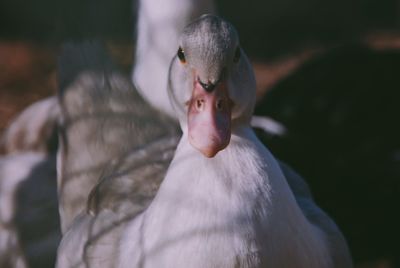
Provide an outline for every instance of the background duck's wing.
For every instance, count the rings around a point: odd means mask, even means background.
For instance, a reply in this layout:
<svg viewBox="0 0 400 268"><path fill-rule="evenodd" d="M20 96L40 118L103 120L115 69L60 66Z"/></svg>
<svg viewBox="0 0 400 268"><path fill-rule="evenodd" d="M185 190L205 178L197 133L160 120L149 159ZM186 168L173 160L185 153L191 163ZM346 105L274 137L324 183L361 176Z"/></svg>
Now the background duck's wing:
<svg viewBox="0 0 400 268"><path fill-rule="evenodd" d="M145 145L160 140L167 140L178 135L176 125L152 108L144 101L133 87L129 79L114 68L106 53L104 46L99 42L82 42L84 43L67 44L62 51L60 59L60 83L61 127L59 155L59 190L60 212L63 230L67 228L75 216L85 209L87 198L94 186L103 178L102 185L109 184L107 180L114 176L116 170L123 172L120 168L125 166L130 154L146 155ZM89 202L93 206L97 203L102 205L115 198L117 190L112 193L112 197L107 196L104 191ZM130 173L136 167L133 163L129 168ZM147 164L151 164L152 158L147 158ZM122 180L116 180L117 185ZM117 186L110 189L118 189Z"/></svg>
<svg viewBox="0 0 400 268"><path fill-rule="evenodd" d="M0 150L7 154L31 151L47 153L48 152L54 152L57 147L57 140L56 129L59 113L59 108L56 97L52 96L36 102L32 104L25 109L16 117L5 131L0 139Z"/></svg>
<svg viewBox="0 0 400 268"><path fill-rule="evenodd" d="M90 214L96 215L106 208L122 215L132 215L146 208L155 195L166 172L174 154L178 141L178 136L169 136L167 137L158 139L131 151L121 157L116 161L118 165L109 166L109 170L105 171L99 182L91 192L89 196L87 209Z"/></svg>

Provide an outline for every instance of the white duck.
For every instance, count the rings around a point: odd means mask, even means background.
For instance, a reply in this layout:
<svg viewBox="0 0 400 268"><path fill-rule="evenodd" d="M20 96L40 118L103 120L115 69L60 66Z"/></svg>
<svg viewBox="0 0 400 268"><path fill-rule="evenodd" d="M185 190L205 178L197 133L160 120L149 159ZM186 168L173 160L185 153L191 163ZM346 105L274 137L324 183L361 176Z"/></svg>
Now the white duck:
<svg viewBox="0 0 400 268"><path fill-rule="evenodd" d="M54 266L57 246L61 238L58 220L55 157L55 129L58 113L57 99L52 97L40 101L31 105L15 118L10 125L0 137L0 145L6 154L0 156L0 267L49 267Z"/></svg>
<svg viewBox="0 0 400 268"><path fill-rule="evenodd" d="M92 192L88 205L88 213L82 213L73 223L64 237L58 252L57 267L171 267L255 267L260 266L281 267L351 267L351 262L346 244L335 224L315 205L304 181L286 166L281 166L288 177L289 187L277 162L256 138L249 126L255 95L254 77L247 59L239 47L237 34L229 24L213 16L206 16L187 27L181 39L181 47L171 66L170 76L171 94L184 133L166 177L153 201L152 197L156 189L152 185L160 183L151 179L153 166L135 169L147 155L165 164L170 156L159 153L174 147L173 141L169 145L164 141L150 145L146 150L128 155L118 166L109 170ZM155 170L157 178L161 170ZM203 155L215 157L211 160Z"/></svg>
<svg viewBox="0 0 400 268"><path fill-rule="evenodd" d="M321 221L325 216L313 203L307 191L296 200L276 160L257 138L249 125L255 101L255 81L250 64L240 47L237 33L231 25L215 16L206 15L186 27L181 37L179 50L170 67L170 96L177 113L183 134L167 174L150 206L141 214L133 219L121 236L119 267L320 267L352 267L347 247L340 233L330 220ZM320 226L309 220L311 214L319 219ZM299 185L294 179L293 184ZM304 208L299 207L303 202Z"/></svg>
<svg viewBox="0 0 400 268"><path fill-rule="evenodd" d="M60 141L57 159L58 185L60 213L63 234L81 212L85 213L89 194L102 178L115 177L112 173L124 174L136 171L145 166L153 166L162 165L166 171L170 158L164 163L158 162L159 157L152 159L150 151L154 143L165 141L164 147L160 146L159 150L169 146L169 139L175 140L178 135L175 125L164 116L153 109L144 101L133 87L129 80L116 69L111 62L104 47L100 42L81 42L66 44L63 48L60 58L60 73L61 87L59 96L61 111ZM113 200L116 195L125 196L128 182L124 182L123 186L117 183L113 186L107 187L107 197L102 194L103 199L98 202L92 202L93 206L97 206L107 199L107 206L119 206L107 198ZM110 184L106 181L101 186ZM136 159L135 154L142 160ZM97 191L104 192L98 187ZM165 152L159 152L159 156ZM130 163L128 168L126 161Z"/></svg>
<svg viewBox="0 0 400 268"><path fill-rule="evenodd" d="M104 174L104 169L111 169L119 159L125 156L127 152L145 145L164 135L177 135L174 124L166 121L165 116L158 113L142 100L142 97L155 108L171 116L173 112L168 100L167 91L168 66L175 53L179 33L188 22L204 12L211 12L213 8L213 0L140 0L138 8L138 32L133 80L137 86L135 90L114 67L102 48L92 43L66 45L61 53L59 77L61 81L61 90L60 99L62 122L60 145L58 156L58 178L61 222L64 233L78 214L85 210L88 195ZM107 131L102 132L105 126L109 127Z"/></svg>

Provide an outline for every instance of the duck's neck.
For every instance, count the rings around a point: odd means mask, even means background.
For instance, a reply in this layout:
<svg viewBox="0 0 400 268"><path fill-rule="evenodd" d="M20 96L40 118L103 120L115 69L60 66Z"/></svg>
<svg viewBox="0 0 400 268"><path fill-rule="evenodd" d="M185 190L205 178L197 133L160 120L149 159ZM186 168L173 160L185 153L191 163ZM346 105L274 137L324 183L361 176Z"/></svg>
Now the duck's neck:
<svg viewBox="0 0 400 268"><path fill-rule="evenodd" d="M156 198L156 202L161 201L165 205L173 199L172 203L192 207L188 210L201 217L205 216L214 219L227 219L231 221L233 217L241 217L245 215L251 219L255 206L261 206L263 211L258 211L260 217L265 217L283 204L295 205L295 200L276 161L266 148L261 144L250 127L242 127L234 130L228 147L220 152L213 158L207 158L190 145L186 133L184 133L165 179Z"/></svg>
<svg viewBox="0 0 400 268"><path fill-rule="evenodd" d="M212 13L214 9L212 0L199 1L187 0L141 0L139 4L138 18L137 41L135 60L135 66L132 77L134 83L142 96L155 108L175 118L175 114L170 104L167 92L167 87L168 71L171 60L177 51L178 47L178 38L183 28L193 19L204 13Z"/></svg>
<svg viewBox="0 0 400 268"><path fill-rule="evenodd" d="M329 260L326 254L325 243L305 218L298 206L275 159L257 139L251 128L246 127L234 130L229 146L211 159L205 157L189 145L186 134L184 133L168 172L154 200L143 216L142 224L146 238L144 255L149 254L156 247L161 257L152 260L157 264L152 267L159 267L160 263L172 265L168 267L235 267L239 262L239 267L298 267L305 268L328 267Z"/></svg>

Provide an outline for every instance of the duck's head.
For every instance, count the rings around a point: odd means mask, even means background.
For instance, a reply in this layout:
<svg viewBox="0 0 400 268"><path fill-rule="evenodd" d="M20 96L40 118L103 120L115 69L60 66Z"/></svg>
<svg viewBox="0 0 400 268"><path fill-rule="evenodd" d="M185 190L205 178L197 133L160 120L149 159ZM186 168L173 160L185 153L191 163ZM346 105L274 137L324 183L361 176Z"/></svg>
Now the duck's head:
<svg viewBox="0 0 400 268"><path fill-rule="evenodd" d="M180 38L180 45L177 49L177 53L171 64L169 74L169 96L178 116L183 132L188 135L191 145L197 149L207 157L212 157L228 146L232 131L241 125L249 123L253 111L255 100L255 81L253 71L247 57L240 47L238 34L232 25L219 17L211 15L204 15L187 26L186 26Z"/></svg>

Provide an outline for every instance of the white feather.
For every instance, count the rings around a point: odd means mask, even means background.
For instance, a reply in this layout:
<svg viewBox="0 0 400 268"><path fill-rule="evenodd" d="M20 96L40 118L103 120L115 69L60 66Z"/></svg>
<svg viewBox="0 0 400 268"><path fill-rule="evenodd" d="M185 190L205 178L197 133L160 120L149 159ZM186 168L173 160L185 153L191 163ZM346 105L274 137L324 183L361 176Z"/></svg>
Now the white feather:
<svg viewBox="0 0 400 268"><path fill-rule="evenodd" d="M212 159L206 158L190 146L185 136L182 138L173 161L155 199L148 209L131 223L127 229L120 247L121 257L120 267L309 267L333 267L324 235L306 220L299 208L276 161L257 139L248 127L235 133L229 146Z"/></svg>

